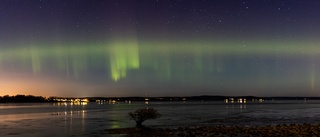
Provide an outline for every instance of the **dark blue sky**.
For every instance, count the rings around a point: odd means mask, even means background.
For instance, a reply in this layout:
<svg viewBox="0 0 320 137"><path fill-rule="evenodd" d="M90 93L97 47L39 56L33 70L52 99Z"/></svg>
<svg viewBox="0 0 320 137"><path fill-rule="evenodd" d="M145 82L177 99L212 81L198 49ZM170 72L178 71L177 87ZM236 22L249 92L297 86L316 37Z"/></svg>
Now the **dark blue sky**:
<svg viewBox="0 0 320 137"><path fill-rule="evenodd" d="M318 38L320 34L320 1L314 0L185 0L70 0L2 0L0 6L0 95L11 94L31 94L49 96L144 96L146 92L151 96L222 95L289 96L319 96L319 65L320 42Z"/></svg>

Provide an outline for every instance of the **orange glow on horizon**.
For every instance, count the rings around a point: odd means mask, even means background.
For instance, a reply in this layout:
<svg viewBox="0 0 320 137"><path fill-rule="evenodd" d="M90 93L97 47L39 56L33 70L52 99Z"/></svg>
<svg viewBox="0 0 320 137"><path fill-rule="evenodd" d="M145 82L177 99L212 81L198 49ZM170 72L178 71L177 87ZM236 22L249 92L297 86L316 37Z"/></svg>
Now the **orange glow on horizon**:
<svg viewBox="0 0 320 137"><path fill-rule="evenodd" d="M12 73L4 72L0 70L0 85L0 96L8 95L11 96L19 94L24 95L30 95L48 97L52 96L65 97L80 97L101 96L105 96L106 92L110 96L123 96L129 94L125 94L125 91L120 88L113 85L107 84L101 85L93 83L85 83L77 81L73 79L69 79L63 78L56 76L51 76L39 75L20 73ZM117 91L115 92L109 92L111 91Z"/></svg>
<svg viewBox="0 0 320 137"><path fill-rule="evenodd" d="M1 76L0 79L0 96L8 95L12 96L13 95L21 94L26 95L45 96L43 97L56 96L61 95L65 91L69 91L76 87L71 81L69 81L61 79L57 79L50 77L40 76L36 76L28 74L6 74L5 76Z"/></svg>

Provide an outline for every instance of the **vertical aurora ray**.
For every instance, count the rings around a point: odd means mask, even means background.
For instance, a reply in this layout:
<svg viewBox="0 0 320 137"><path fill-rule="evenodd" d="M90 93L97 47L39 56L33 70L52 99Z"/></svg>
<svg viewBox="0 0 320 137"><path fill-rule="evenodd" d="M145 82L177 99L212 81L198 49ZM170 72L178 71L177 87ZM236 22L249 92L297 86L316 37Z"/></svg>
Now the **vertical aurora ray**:
<svg viewBox="0 0 320 137"><path fill-rule="evenodd" d="M311 75L311 82L310 80L311 86L311 90L314 91L315 87L315 72L313 68Z"/></svg>
<svg viewBox="0 0 320 137"><path fill-rule="evenodd" d="M42 54L35 48L31 48L30 50L31 54L30 52L31 56L32 68L34 74L40 73L42 68L41 63L41 58L42 58L40 54Z"/></svg>
<svg viewBox="0 0 320 137"><path fill-rule="evenodd" d="M316 69L315 71L316 68L315 63L313 60L311 63L310 76L309 74L310 79L309 83L310 81L310 87L311 91L314 91L312 92L316 91ZM314 61L314 58L313 59Z"/></svg>
<svg viewBox="0 0 320 137"><path fill-rule="evenodd" d="M122 42L110 44L112 45L108 47L108 50L110 58L110 64L111 76L114 81L117 81L122 78L125 78L127 74L127 71L131 69L138 69L140 65L139 56L139 51L137 42L131 41L127 42Z"/></svg>

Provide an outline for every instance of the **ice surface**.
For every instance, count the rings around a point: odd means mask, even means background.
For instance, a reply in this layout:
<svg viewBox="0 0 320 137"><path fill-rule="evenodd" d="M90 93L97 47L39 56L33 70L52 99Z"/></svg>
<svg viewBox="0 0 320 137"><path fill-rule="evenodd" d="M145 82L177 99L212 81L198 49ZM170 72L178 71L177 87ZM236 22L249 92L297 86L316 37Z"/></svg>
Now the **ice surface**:
<svg viewBox="0 0 320 137"><path fill-rule="evenodd" d="M276 102L255 103L237 104L225 104L222 102L151 102L147 105L142 102L133 102L130 104L123 103L117 104L104 104L90 103L84 106L69 105L59 105L51 103L43 104L0 104L0 137L8 136L13 137L24 136L28 137L39 136L103 136L106 134L105 129L112 128L122 128L135 126L135 123L127 117L127 113L136 109L146 107L154 108L159 111L162 115L159 119L146 121L144 125L155 127L166 127L175 128L181 126L208 125L217 125L221 124L228 125L259 125L280 124L303 123L319 123L320 115L320 101L309 102L295 101L280 101Z"/></svg>

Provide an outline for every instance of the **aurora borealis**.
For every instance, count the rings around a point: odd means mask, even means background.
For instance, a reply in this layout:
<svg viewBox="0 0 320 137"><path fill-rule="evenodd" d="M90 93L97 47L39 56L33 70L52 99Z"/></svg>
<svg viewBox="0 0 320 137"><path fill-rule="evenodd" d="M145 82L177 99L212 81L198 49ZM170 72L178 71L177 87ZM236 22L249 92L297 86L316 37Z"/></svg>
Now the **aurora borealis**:
<svg viewBox="0 0 320 137"><path fill-rule="evenodd" d="M72 0L68 1L58 0L32 0L28 1L10 0L12 1L0 1L0 95L29 94L48 96L143 96L147 93L151 96L238 95L271 96L319 96L320 83L320 66L319 62L320 48L320 19L319 2L315 0L251 0L236 1L228 0L205 0L201 1L189 0L112 0L108 1Z"/></svg>

